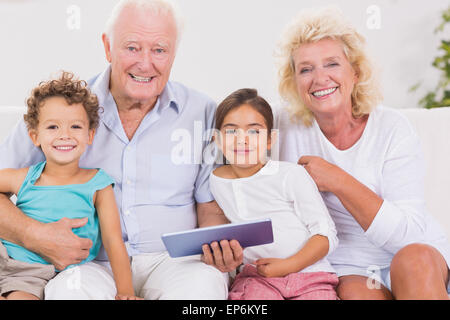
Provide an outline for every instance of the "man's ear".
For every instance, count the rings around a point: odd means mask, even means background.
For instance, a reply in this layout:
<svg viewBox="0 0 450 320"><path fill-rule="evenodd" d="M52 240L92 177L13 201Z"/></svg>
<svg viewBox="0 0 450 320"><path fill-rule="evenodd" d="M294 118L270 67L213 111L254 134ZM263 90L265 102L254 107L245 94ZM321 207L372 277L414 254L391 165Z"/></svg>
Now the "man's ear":
<svg viewBox="0 0 450 320"><path fill-rule="evenodd" d="M36 130L37 129L30 129L28 132L28 134L31 139L33 143L36 147L40 147L40 143L38 141L38 134Z"/></svg>
<svg viewBox="0 0 450 320"><path fill-rule="evenodd" d="M108 36L104 33L102 35L102 40L104 47L106 58L109 63L111 63L112 59L111 58L111 42Z"/></svg>
<svg viewBox="0 0 450 320"><path fill-rule="evenodd" d="M88 136L89 134L88 141L88 145L91 145L93 142L96 130L97 129L89 129L89 131Z"/></svg>

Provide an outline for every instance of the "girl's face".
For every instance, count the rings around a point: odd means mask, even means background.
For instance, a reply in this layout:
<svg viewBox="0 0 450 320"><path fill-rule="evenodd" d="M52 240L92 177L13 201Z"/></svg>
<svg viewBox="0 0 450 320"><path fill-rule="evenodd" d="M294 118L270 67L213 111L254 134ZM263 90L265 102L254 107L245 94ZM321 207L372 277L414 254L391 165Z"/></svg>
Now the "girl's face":
<svg viewBox="0 0 450 320"><path fill-rule="evenodd" d="M265 162L267 153L271 146L270 134L268 134L265 120L263 116L251 106L245 104L227 113L219 132L216 132L215 141L231 165L242 167L244 168L253 166Z"/></svg>
<svg viewBox="0 0 450 320"><path fill-rule="evenodd" d="M39 111L39 122L37 128L29 131L29 134L35 146L40 147L45 155L47 162L56 163L62 165L78 161L88 145L92 143L95 131L94 129L89 129L89 120L86 112L82 104L75 104L69 105L63 97L52 97L45 100Z"/></svg>

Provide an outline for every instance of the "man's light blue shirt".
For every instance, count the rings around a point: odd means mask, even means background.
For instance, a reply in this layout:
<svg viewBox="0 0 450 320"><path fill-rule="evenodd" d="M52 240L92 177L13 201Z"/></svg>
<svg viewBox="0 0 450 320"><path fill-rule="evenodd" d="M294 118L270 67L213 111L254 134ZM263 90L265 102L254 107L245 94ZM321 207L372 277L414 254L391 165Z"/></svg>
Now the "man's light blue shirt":
<svg viewBox="0 0 450 320"><path fill-rule="evenodd" d="M164 251L165 248L160 238L161 234L195 228L197 225L196 202L202 203L214 200L209 188L209 175L213 168L202 160L203 153L208 145L213 126L216 103L206 96L175 82L169 81L160 96L154 108L145 116L131 140L127 138L118 114L117 106L109 90L110 66L105 71L88 82L90 89L98 96L100 107L100 123L93 142L80 159L80 167L101 168L115 180L114 190L121 217L123 237L130 255L148 252ZM33 145L28 135L24 121L20 121L14 130L0 147L0 168L13 168L28 167L45 159L41 150ZM96 259L107 260L103 247Z"/></svg>

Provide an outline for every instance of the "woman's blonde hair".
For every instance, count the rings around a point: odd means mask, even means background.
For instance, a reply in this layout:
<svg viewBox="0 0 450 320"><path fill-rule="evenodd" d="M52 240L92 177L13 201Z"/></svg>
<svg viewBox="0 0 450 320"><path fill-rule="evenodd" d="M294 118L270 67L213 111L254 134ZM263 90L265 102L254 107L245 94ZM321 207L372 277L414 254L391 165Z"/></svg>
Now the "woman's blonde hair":
<svg viewBox="0 0 450 320"><path fill-rule="evenodd" d="M300 120L307 126L312 125L313 114L303 103L297 91L295 76L295 68L292 53L303 44L316 42L323 39L334 39L342 41L344 53L355 71L358 77L351 96L352 102L352 113L354 117L360 117L371 112L382 99L380 88L371 63L365 51L365 40L345 18L340 10L336 7L327 7L323 8L304 10L288 25L283 34L276 55L278 59L279 92L281 96L288 104L286 108L292 118L296 121Z"/></svg>

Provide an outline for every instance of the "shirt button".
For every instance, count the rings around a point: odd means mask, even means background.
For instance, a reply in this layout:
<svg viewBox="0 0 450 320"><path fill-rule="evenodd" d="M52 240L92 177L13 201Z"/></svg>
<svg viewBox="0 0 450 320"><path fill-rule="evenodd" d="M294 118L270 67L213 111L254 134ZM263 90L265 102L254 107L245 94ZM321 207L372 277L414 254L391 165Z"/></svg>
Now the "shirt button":
<svg viewBox="0 0 450 320"><path fill-rule="evenodd" d="M131 184L131 180L127 179L126 183L128 184L126 185L130 185Z"/></svg>
<svg viewBox="0 0 450 320"><path fill-rule="evenodd" d="M131 213L130 210L126 210L125 213L125 215L129 215Z"/></svg>

